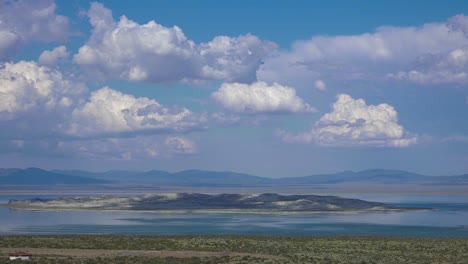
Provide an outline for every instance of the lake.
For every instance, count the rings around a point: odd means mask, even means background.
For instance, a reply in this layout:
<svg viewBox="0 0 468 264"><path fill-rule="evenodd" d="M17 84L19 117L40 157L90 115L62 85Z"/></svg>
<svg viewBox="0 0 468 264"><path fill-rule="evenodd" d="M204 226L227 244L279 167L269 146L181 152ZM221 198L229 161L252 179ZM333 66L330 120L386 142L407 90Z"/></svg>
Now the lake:
<svg viewBox="0 0 468 264"><path fill-rule="evenodd" d="M408 212L336 213L306 214L263 214L241 213L169 213L110 211L35 211L0 208L0 234L133 234L164 235L274 235L284 236L329 235L374 235L397 236L440 237L468 237L468 196L404 195L367 195L347 194L342 197L357 198L388 203L399 206L429 207L435 209L430 211ZM58 195L0 195L0 203L6 203L11 199L46 198L56 198ZM72 194L68 196L80 196Z"/></svg>

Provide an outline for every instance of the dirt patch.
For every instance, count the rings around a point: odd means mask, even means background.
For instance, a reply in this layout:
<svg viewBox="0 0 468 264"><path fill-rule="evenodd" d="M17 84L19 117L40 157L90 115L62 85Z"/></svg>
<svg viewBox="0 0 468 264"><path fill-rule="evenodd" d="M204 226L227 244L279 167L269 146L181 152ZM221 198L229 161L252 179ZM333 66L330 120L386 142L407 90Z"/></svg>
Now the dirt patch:
<svg viewBox="0 0 468 264"><path fill-rule="evenodd" d="M279 256L263 254L244 253L236 252L221 252L199 251L178 251L160 250L156 251L148 250L109 250L87 249L63 249L41 248L0 248L0 253L4 254L13 253L19 251L27 252L33 255L61 257L90 257L88 258L100 257L135 256L156 257L192 258L190 257L214 257L237 256L243 257L244 256L248 256L268 259L283 260L284 258Z"/></svg>

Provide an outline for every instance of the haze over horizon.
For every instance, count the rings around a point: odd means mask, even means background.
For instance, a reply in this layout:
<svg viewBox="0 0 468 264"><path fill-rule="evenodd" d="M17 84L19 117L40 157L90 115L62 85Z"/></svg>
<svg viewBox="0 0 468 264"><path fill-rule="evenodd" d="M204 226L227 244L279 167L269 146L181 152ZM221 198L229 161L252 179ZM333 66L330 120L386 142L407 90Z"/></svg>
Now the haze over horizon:
<svg viewBox="0 0 468 264"><path fill-rule="evenodd" d="M355 3L343 1L312 2L260 1L139 1L134 3L121 1L0 0L0 167L98 171L117 170L146 171L154 169L174 172L192 169L236 172L269 177L299 176L376 169L402 170L427 175L459 175L468 173L468 15L466 1L431 1L424 4L402 1L362 1Z"/></svg>
<svg viewBox="0 0 468 264"><path fill-rule="evenodd" d="M48 169L37 167L19 167L17 168L9 167L7 168L0 168L0 170L16 169L23 170L42 170L50 172L56 172L58 173L67 172L66 174L74 175L73 172L97 173L109 173L110 177L114 173L124 172L135 173L158 172L167 172L173 174L195 171L198 172L227 173L243 174L248 175L259 177L277 179L283 178L304 177L314 176L331 175L346 174L346 175L363 173L370 172L376 175L384 175L389 173L393 173L398 174L398 173L407 174L427 176L455 176L468 175L468 173L457 174L437 175L419 173L411 171L392 169L371 168L362 170L347 170L337 171L325 173L314 173L314 172L298 175L293 175L289 174L283 175L277 175L273 176L269 175L260 175L246 172L225 170L207 170L195 168L190 169L176 170L163 170L155 168L146 170L121 170L117 169L91 170L87 170L78 168L60 169Z"/></svg>

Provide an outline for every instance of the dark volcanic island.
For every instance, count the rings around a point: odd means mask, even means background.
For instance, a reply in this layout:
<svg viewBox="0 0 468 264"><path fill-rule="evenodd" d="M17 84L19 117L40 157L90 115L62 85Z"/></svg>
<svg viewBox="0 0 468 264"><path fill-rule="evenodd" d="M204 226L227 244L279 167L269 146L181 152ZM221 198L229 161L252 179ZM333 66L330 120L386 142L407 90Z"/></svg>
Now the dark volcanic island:
<svg viewBox="0 0 468 264"><path fill-rule="evenodd" d="M259 212L335 212L358 211L380 211L411 210L411 208L398 208L387 205L383 203L366 201L357 199L350 199L333 196L303 195L282 195L270 193L255 195L229 194L218 194L214 195L195 193L173 193L169 194L153 194L141 196L125 197L110 196L44 199L10 200L8 207L21 209L79 209L102 210L126 210L145 211L206 210L212 211Z"/></svg>

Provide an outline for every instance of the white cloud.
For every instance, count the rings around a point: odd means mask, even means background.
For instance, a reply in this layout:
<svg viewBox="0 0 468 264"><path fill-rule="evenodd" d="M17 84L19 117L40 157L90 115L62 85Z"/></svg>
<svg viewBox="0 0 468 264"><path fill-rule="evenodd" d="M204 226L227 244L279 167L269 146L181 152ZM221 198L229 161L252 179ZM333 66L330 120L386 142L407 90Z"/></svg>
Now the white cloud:
<svg viewBox="0 0 468 264"><path fill-rule="evenodd" d="M171 157L175 155L196 154L196 147L195 143L186 138L177 136L164 137L156 136L138 136L130 138L113 138L67 141L61 141L56 144L54 151L60 153L86 158L96 159L127 160L158 159Z"/></svg>
<svg viewBox="0 0 468 264"><path fill-rule="evenodd" d="M332 112L325 114L314 126L310 131L296 135L283 131L279 132L279 136L284 140L288 142L297 142L316 143L321 145L336 146L372 146L405 147L417 142L417 137L408 133L398 122L397 111L389 104L367 105L363 99L354 99L350 96L345 94L339 94L333 106Z"/></svg>
<svg viewBox="0 0 468 264"><path fill-rule="evenodd" d="M82 96L86 95L87 89L83 84L69 80L58 71L45 67L39 66L34 62L21 61L17 63L5 63L0 69L0 120L10 120L17 119L25 115L52 114L57 116L79 104Z"/></svg>
<svg viewBox="0 0 468 264"><path fill-rule="evenodd" d="M466 16L463 14L459 14L449 18L447 24L449 28L455 31L461 31L468 35L468 16Z"/></svg>
<svg viewBox="0 0 468 264"><path fill-rule="evenodd" d="M196 146L193 142L186 138L181 137L171 136L172 137L167 137L164 142L165 147L168 149L169 154L191 154L196 153Z"/></svg>
<svg viewBox="0 0 468 264"><path fill-rule="evenodd" d="M264 82L256 82L251 84L233 83L223 83L217 92L213 92L212 97L213 99L224 107L235 112L246 113L297 113L316 112L316 109L312 107L297 96L294 88L274 83L271 86Z"/></svg>
<svg viewBox="0 0 468 264"><path fill-rule="evenodd" d="M20 139L52 137L55 137L61 134L60 124L69 118L70 113L76 107L83 103L84 99L88 93L87 88L84 84L75 81L57 70L41 66L34 62L21 61L16 63L6 63L0 66L0 123L2 138Z"/></svg>
<svg viewBox="0 0 468 264"><path fill-rule="evenodd" d="M0 60L8 59L17 53L25 42L34 41L48 42L65 40L68 36L69 32L68 30L69 26L68 18L55 14L56 6L53 0L0 0Z"/></svg>
<svg viewBox="0 0 468 264"><path fill-rule="evenodd" d="M224 80L228 82L252 82L256 80L256 71L262 62L263 58L276 49L276 45L270 42L261 41L259 38L250 34L234 38L223 36L216 37L211 41L207 43L203 43L199 45L199 52L203 59L203 63L201 77L203 79L213 79Z"/></svg>
<svg viewBox="0 0 468 264"><path fill-rule="evenodd" d="M65 46L59 46L50 51L46 51L42 52L38 60L39 64L51 67L56 65L59 59L61 59L68 58L69 54L69 52L67 51Z"/></svg>
<svg viewBox="0 0 468 264"><path fill-rule="evenodd" d="M105 87L92 93L88 102L82 106L73 110L71 121L66 130L66 134L81 136L100 134L119 133L143 131L158 132L183 132L188 130L199 129L203 127L203 118L195 115L189 110L185 108L168 108L151 99L144 97L137 98L131 95L126 94Z"/></svg>
<svg viewBox="0 0 468 264"><path fill-rule="evenodd" d="M449 19L447 23L431 23L418 27L380 27L375 32L358 35L338 36L319 36L303 41L297 41L290 51L279 53L275 56L267 58L256 74L259 81L278 82L299 87L307 87L316 80L338 79L345 80L385 80L389 74L395 74L399 72L415 72L432 75L436 73L437 77L418 76L407 78L400 73L400 79L420 82L423 78L425 83L467 83L468 79L459 74L466 73L466 65L442 64L437 60L426 60L429 58L448 57L468 47L468 36L466 27L468 17L460 15ZM435 72L430 70L435 67Z"/></svg>
<svg viewBox="0 0 468 264"><path fill-rule="evenodd" d="M468 83L468 46L453 50L445 54L426 56L420 59L419 67L416 66L417 70L404 71L388 74L388 77L399 80L408 80L413 82L426 84L453 83L458 83L463 84Z"/></svg>
<svg viewBox="0 0 468 264"><path fill-rule="evenodd" d="M69 79L56 69L40 66L33 62L22 61L17 63L5 63L0 70L0 125L4 136L15 138L22 138L25 134L30 137L59 136L76 136L81 137L113 134L114 137L122 133L127 135L182 132L197 129L203 129L206 118L202 115L196 115L186 108L172 107L165 107L154 100L144 97L136 97L116 91L106 87L89 94L87 88L84 84Z"/></svg>
<svg viewBox="0 0 468 264"><path fill-rule="evenodd" d="M10 32L8 29L2 28L3 26L0 22L0 60L4 60L10 57L18 52L22 43L21 37L13 32Z"/></svg>
<svg viewBox="0 0 468 264"><path fill-rule="evenodd" d="M314 83L315 88L321 91L325 91L326 89L326 84L321 80L316 80Z"/></svg>
<svg viewBox="0 0 468 264"><path fill-rule="evenodd" d="M80 65L84 70L96 78L105 79L121 79L137 81L163 82L170 81L193 81L218 79L222 80L248 82L255 80L255 73L263 58L277 46L272 43L263 41L252 35L240 36L236 38L221 36L215 38L210 42L198 44L187 38L178 26L165 27L153 21L141 25L123 16L116 23L112 17L112 13L101 4L92 2L88 15L93 28L93 33L86 45L82 46L74 57L74 61Z"/></svg>
<svg viewBox="0 0 468 264"><path fill-rule="evenodd" d="M17 63L5 63L0 69L0 125L1 129L0 152L15 153L24 153L28 155L77 156L91 158L126 159L144 159L196 153L196 144L178 134L204 128L206 121L204 115L196 115L186 108L166 107L152 99L125 94L106 87L89 94L87 87L63 74L59 70L37 65L35 62L22 61Z"/></svg>

